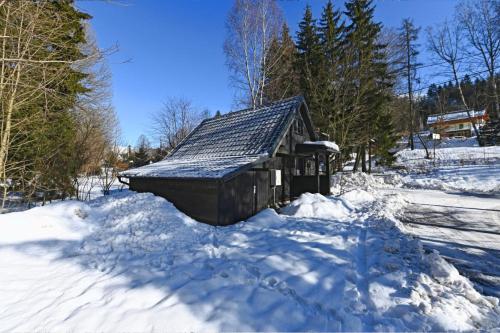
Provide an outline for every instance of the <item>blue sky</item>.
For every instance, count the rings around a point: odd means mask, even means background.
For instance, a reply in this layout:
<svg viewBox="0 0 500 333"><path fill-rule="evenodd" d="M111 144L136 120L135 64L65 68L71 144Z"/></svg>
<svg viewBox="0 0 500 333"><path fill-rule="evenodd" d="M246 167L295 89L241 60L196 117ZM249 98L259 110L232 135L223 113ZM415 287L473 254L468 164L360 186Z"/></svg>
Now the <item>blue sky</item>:
<svg viewBox="0 0 500 333"><path fill-rule="evenodd" d="M91 23L99 44L103 48L109 48L118 43L119 51L108 57L113 76L113 100L120 122L124 144L135 144L139 134L150 135L151 114L160 109L163 101L170 97L176 96L188 98L199 108L207 108L213 112L219 110L224 113L232 109L234 92L229 84L229 74L226 67L222 47L225 36L225 18L232 5L233 0L122 0L120 1L77 1L77 6L93 16ZM376 19L388 27L398 27L404 17L412 17L415 23L423 28L443 21L447 16L452 15L456 0L376 0ZM279 4L292 31L296 30L307 2L312 6L314 15L318 18L326 1L280 0ZM432 72L427 72L428 80L433 83ZM334 0L334 5L343 6L343 1ZM425 50L422 46L422 63L426 58Z"/></svg>

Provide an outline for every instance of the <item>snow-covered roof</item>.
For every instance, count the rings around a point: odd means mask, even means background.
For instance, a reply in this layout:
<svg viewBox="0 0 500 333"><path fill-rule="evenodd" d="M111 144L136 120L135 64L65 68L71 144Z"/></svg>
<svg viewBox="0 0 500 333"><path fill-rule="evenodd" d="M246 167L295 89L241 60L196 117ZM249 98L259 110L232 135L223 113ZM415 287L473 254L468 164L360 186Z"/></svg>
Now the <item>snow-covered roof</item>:
<svg viewBox="0 0 500 333"><path fill-rule="evenodd" d="M207 158L168 158L156 163L154 163L138 168L125 171L121 173L122 176L131 177L156 177L179 178L221 178L234 172L245 166L249 166L266 160L268 156L266 154L262 155L258 155L231 157Z"/></svg>
<svg viewBox="0 0 500 333"><path fill-rule="evenodd" d="M427 124L433 124L441 121L445 122L448 121L466 119L470 118L469 117L466 111L458 111L460 112L446 113L448 114L438 115L432 115L428 116L427 120ZM468 112L470 112L470 116L473 117L481 117L485 116L486 112L485 110L475 111L476 110L472 110Z"/></svg>
<svg viewBox="0 0 500 333"><path fill-rule="evenodd" d="M126 177L153 177L176 178L222 178L246 166L261 162L272 155L294 118L295 112L303 102L303 97L294 97L289 99L283 100L255 110L247 109L204 120L198 127L194 129L168 157L162 161L138 168L124 171L120 175Z"/></svg>
<svg viewBox="0 0 500 333"><path fill-rule="evenodd" d="M338 146L335 142L331 141L305 141L304 144L320 146L323 146L330 149L335 151L338 152L340 151Z"/></svg>

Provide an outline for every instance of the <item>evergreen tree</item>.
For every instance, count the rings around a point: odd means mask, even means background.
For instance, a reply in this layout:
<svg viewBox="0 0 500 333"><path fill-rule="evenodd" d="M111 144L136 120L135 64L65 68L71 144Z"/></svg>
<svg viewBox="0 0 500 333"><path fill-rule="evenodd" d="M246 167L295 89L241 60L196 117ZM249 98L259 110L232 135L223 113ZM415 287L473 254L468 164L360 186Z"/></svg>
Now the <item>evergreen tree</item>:
<svg viewBox="0 0 500 333"><path fill-rule="evenodd" d="M151 146L149 140L143 135L141 135L138 140L135 151L133 162L134 167L138 167L146 165L150 163L152 159L151 158Z"/></svg>
<svg viewBox="0 0 500 333"><path fill-rule="evenodd" d="M393 120L391 114L385 110L378 118L376 126L378 130L374 139L376 148L375 152L378 157L378 164L388 166L392 165L396 158L395 159L394 152L390 149L395 147L396 141L396 137L394 129Z"/></svg>
<svg viewBox="0 0 500 333"><path fill-rule="evenodd" d="M340 11L335 11L331 0L329 0L326 6L324 7L318 30L319 34L320 43L323 49L323 53L325 54L325 58L326 66L333 68L339 63L344 43L345 24L342 20L342 16ZM337 73L333 73L334 77Z"/></svg>
<svg viewBox="0 0 500 333"><path fill-rule="evenodd" d="M352 106L352 113L357 119L357 124L354 131L356 137L353 143L359 145L359 152L366 151L366 145L369 140L378 136L382 133L389 133L388 128L380 126L380 119L384 114L391 98L391 89L394 79L389 73L384 50L386 46L379 43L378 39L381 31L381 24L374 21L374 7L371 0L350 0L346 5L346 14L350 22L347 28L346 42L352 57L349 64L355 71L351 82L353 91ZM366 171L365 155L361 154L361 163L363 171Z"/></svg>
<svg viewBox="0 0 500 333"><path fill-rule="evenodd" d="M321 128L322 131L329 134L335 141L343 145L341 132L342 124L342 119L341 115L344 108L342 96L343 94L343 87L344 75L342 66L345 42L345 25L343 21L341 12L334 10L332 2L329 0L323 10L318 29L319 39L323 56L323 67L317 80L320 84L321 90L320 100L325 111L326 121L324 128Z"/></svg>
<svg viewBox="0 0 500 333"><path fill-rule="evenodd" d="M90 19L89 15L81 12L74 7L73 0L58 1L9 3L9 6L25 6L19 11L39 11L39 16L28 16L33 28L32 34L36 38L28 39L29 35L20 35L27 30L19 30L19 38L27 38L24 47L32 52L31 58L40 60L41 65L35 62L24 67L20 81L25 84L18 91L18 95L30 95L29 102L20 103L13 116L13 122L19 124L12 129L12 140L9 145L8 178L28 197L38 191L64 197L73 194L72 180L76 171L73 161L74 142L76 130L74 118L75 106L78 95L86 91L82 81L87 75L74 66L75 62L86 57L81 46L86 42L84 21ZM18 25L23 21L11 21ZM43 63L48 59L56 61ZM31 85L27 82L37 82Z"/></svg>
<svg viewBox="0 0 500 333"><path fill-rule="evenodd" d="M299 25L299 29L297 33L297 55L295 64L299 77L299 87L307 102L311 111L314 124L322 129L326 126L327 118L326 112L323 108L324 106L321 102L322 87L318 79L322 70L323 56L322 50L320 42L318 28L316 24L316 20L313 18L310 6L308 5L305 10L303 18Z"/></svg>
<svg viewBox="0 0 500 333"><path fill-rule="evenodd" d="M265 87L265 101L270 102L290 97L297 95L299 91L298 84L298 76L294 64L296 56L296 47L294 42L290 35L288 26L284 23L282 27L280 36L272 41L270 48L270 70L268 74L268 81Z"/></svg>
<svg viewBox="0 0 500 333"><path fill-rule="evenodd" d="M426 96L419 100L419 108L423 110L422 116L425 120L428 115L445 113L457 111L463 111L463 105L460 99L460 94L456 85L455 85L450 82L442 85L433 84L429 86ZM492 99L489 92L489 83L487 80L478 78L473 81L467 74L460 82L465 100L472 110L481 110L486 109Z"/></svg>

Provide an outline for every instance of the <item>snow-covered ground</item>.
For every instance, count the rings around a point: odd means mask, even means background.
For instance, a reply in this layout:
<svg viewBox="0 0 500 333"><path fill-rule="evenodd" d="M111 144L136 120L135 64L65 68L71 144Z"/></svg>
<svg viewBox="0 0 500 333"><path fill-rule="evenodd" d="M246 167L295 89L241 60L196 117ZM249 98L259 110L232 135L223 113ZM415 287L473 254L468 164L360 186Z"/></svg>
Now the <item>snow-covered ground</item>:
<svg viewBox="0 0 500 333"><path fill-rule="evenodd" d="M449 191L455 191L473 193L500 193L500 161L498 164L488 165L480 165L456 167L457 166L446 166L433 169L425 173L411 173L402 177L401 181L405 187Z"/></svg>
<svg viewBox="0 0 500 333"><path fill-rule="evenodd" d="M436 154L440 160L436 167L433 160L423 160L423 150L405 151L398 153L399 162L407 167L403 174L383 175L387 179L391 179L395 187L384 189L390 193L398 193L404 195L408 203L399 215L405 223L407 232L419 237L427 248L439 250L449 262L453 262L460 271L472 279L478 289L489 295L500 296L500 160L500 147L464 147L460 148L440 148Z"/></svg>
<svg viewBox="0 0 500 333"><path fill-rule="evenodd" d="M433 149L429 149L432 159L425 159L425 149L417 149L413 150L405 149L396 154L398 164L412 171L419 171L424 172L436 167L445 166L483 165L492 165L500 163L500 146L492 146L488 147L457 147Z"/></svg>
<svg viewBox="0 0 500 333"><path fill-rule="evenodd" d="M500 297L500 195L476 195L464 194L456 191L447 193L442 191L417 189L397 189L397 193L403 193L409 202L400 218L406 225L406 230L421 239L426 247L438 250L446 259L454 264L459 270L473 281L478 289L483 293Z"/></svg>
<svg viewBox="0 0 500 333"><path fill-rule="evenodd" d="M391 186L381 180L352 178L344 181L341 197L324 197L318 194L304 194L279 214L269 209L244 222L229 227L217 228L198 223L181 213L166 200L152 195L125 191L84 203L69 201L0 216L0 331L65 330L88 331L144 331L148 330L217 331L225 330L266 331L427 331L487 329L498 327L500 312L497 298L483 296L474 289L472 283L435 252L425 252L420 241L404 233L405 227L395 216L407 205L402 195L382 190Z"/></svg>
<svg viewBox="0 0 500 333"><path fill-rule="evenodd" d="M75 194L74 197L85 201L92 200L104 195L104 188L102 179L96 176L90 176L88 177L79 177L77 186L78 190L78 195ZM27 203L21 193L14 192L9 194L3 209L0 208L0 213L7 213L23 211L30 208L44 205L42 194L41 192L33 198L31 202ZM111 193L124 190L128 188L128 186L121 183L115 178L109 187ZM60 199L50 200L46 199L48 203L60 201Z"/></svg>
<svg viewBox="0 0 500 333"><path fill-rule="evenodd" d="M91 176L87 177L80 177L79 180L78 189L81 200L92 200L104 195L104 187L103 180L96 176ZM129 188L124 184L119 182L117 178L115 178L109 187L110 192L114 192Z"/></svg>

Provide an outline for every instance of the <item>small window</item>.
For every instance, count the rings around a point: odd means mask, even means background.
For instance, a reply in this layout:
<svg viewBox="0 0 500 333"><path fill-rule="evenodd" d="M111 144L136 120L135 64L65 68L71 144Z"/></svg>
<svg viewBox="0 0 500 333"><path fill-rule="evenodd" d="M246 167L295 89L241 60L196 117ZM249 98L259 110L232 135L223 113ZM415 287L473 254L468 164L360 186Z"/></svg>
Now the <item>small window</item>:
<svg viewBox="0 0 500 333"><path fill-rule="evenodd" d="M300 134L298 135L303 135L304 133L304 125L302 119L296 119L294 123L294 129L295 133Z"/></svg>
<svg viewBox="0 0 500 333"><path fill-rule="evenodd" d="M459 129L463 129L464 127L464 125L463 124L459 124Z"/></svg>

